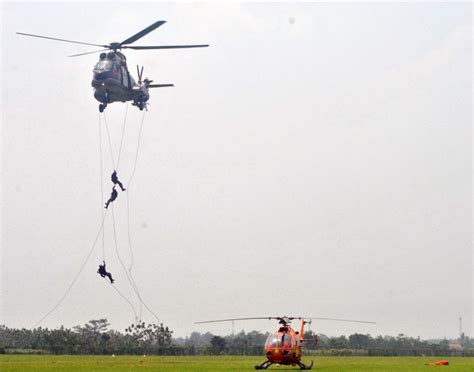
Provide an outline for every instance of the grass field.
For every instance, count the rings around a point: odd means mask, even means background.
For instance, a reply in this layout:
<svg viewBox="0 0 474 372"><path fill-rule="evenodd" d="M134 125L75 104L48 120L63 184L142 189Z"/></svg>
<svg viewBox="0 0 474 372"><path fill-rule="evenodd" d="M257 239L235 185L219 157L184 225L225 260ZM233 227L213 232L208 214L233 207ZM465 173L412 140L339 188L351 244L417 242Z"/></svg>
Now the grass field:
<svg viewBox="0 0 474 372"><path fill-rule="evenodd" d="M150 356L146 357L134 356L66 356L0 355L0 372L15 371L136 371L143 370L158 371L253 371L255 366L264 360L260 357L241 357L237 356L209 357L194 357ZM440 370L463 372L474 372L474 358L461 358L457 357L449 358L450 366L429 367L424 364L436 360L436 358L414 357L314 357L313 371L397 371L402 372ZM294 371L299 371L298 367L279 366L272 366L267 370Z"/></svg>

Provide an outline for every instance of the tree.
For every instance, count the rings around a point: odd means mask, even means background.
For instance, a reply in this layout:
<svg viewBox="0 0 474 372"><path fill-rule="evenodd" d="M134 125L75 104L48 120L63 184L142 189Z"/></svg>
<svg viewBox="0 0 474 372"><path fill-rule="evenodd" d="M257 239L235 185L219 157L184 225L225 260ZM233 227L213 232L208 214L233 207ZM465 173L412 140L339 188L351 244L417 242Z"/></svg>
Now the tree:
<svg viewBox="0 0 474 372"><path fill-rule="evenodd" d="M337 337L331 337L329 340L329 346L336 349L343 349L348 347L348 341L346 337L344 336L341 336Z"/></svg>
<svg viewBox="0 0 474 372"><path fill-rule="evenodd" d="M78 343L79 353L88 354L103 354L106 352L108 344L110 337L106 332L109 325L107 319L103 318L104 319L91 320L86 324L83 327L79 326L75 326L74 329L78 335L79 339Z"/></svg>
<svg viewBox="0 0 474 372"><path fill-rule="evenodd" d="M368 349L370 345L371 341L371 337L370 336L356 333L357 334L350 335L349 338L349 344L351 348L360 349Z"/></svg>
<svg viewBox="0 0 474 372"><path fill-rule="evenodd" d="M224 353L226 347L226 343L225 339L219 336L215 336L211 339L210 344L211 342L211 349L210 349L212 354L216 354L216 355Z"/></svg>
<svg viewBox="0 0 474 372"><path fill-rule="evenodd" d="M58 329L52 330L46 335L45 340L47 344L47 348L55 354L72 354L75 350L75 346L77 343L77 334L73 333L70 329L67 329L62 326Z"/></svg>
<svg viewBox="0 0 474 372"><path fill-rule="evenodd" d="M130 335L132 340L135 344L133 352L136 353L166 353L168 349L172 346L172 331L161 323L160 325L152 324L145 325L145 321L141 323L133 324L125 330L126 334Z"/></svg>

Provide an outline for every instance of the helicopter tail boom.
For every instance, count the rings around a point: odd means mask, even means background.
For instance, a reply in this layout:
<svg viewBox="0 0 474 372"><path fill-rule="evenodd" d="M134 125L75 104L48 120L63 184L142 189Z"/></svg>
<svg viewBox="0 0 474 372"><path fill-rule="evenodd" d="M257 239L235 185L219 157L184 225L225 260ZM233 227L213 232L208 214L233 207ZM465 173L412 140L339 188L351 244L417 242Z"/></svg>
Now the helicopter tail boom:
<svg viewBox="0 0 474 372"><path fill-rule="evenodd" d="M151 88L155 88L170 87L174 87L174 84L150 84L146 87Z"/></svg>

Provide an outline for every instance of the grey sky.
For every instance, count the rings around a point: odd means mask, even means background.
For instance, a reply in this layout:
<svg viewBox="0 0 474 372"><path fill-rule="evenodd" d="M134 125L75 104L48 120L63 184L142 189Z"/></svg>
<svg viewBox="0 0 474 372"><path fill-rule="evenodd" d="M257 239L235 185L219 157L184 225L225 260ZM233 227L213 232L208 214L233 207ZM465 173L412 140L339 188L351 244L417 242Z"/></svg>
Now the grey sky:
<svg viewBox="0 0 474 372"><path fill-rule="evenodd" d="M458 336L458 317L463 316L465 331L471 335L473 310L471 197L472 89L472 7L470 3L233 3L164 3L128 4L2 3L2 290L1 323L16 327L30 327L55 304L75 275L92 244L101 220L98 102L93 99L90 73L98 55L69 58L65 56L95 48L17 36L16 31L95 43L119 42L161 18L169 22L136 44L210 43L208 50L126 51L129 67L135 76L135 64L145 65L145 75L160 83L174 83L176 88L153 90L145 120L137 170L129 192L135 279L146 302L179 337L194 330L230 333L230 325L194 326L193 321L234 316L299 315L375 320L377 326L314 322L311 329L331 335L344 333L399 334L427 337ZM77 325L94 318L107 317L120 330L134 320L129 306L95 274L103 253L100 242L65 302L42 325ZM130 105L119 173L124 181L131 175L141 113ZM107 216L105 247L108 267L117 278L116 285L139 308L114 251L111 217ZM120 254L128 266L126 196L121 194L114 205ZM106 110L115 156L118 152L125 104L112 103ZM112 164L104 137L104 199L109 194ZM275 324L248 322L236 328L272 330ZM154 320L145 311L144 320Z"/></svg>

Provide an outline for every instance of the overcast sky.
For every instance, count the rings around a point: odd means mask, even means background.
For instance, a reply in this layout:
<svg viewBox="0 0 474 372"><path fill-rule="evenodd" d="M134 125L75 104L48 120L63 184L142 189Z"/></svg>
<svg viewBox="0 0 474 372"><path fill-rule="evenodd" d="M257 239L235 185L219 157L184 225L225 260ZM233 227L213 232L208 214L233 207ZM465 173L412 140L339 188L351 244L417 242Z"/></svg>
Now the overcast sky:
<svg viewBox="0 0 474 372"><path fill-rule="evenodd" d="M225 5L214 3L2 3L2 250L1 322L12 327L31 327L56 304L78 272L93 243L100 226L103 204L110 192L113 163L90 83L97 54L68 59L67 55L91 51L92 47L17 36L16 31L102 44L125 39L158 20L169 22L140 40L135 45L210 43L210 49L125 51L131 72L136 76L136 64L145 65L145 75L159 83L174 83L176 87L152 90L149 109L145 116L136 173L132 184L114 203L118 250L126 268L132 263L127 231L127 193L129 198L134 277L145 303L180 337L195 331L229 334L231 325L195 326L194 321L229 317L294 315L376 320L377 326L319 321L312 324L312 330L330 335L360 333L420 336L424 338L458 336L461 315L465 332L472 337L473 289L471 202L472 86L472 5L468 3L237 3ZM105 316L120 331L135 320L132 307L95 273L104 253L101 239L64 302L41 325L51 327L72 326ZM139 310L139 303L116 254L111 212L105 220L105 257L117 289ZM127 184L132 173L142 113L129 105L118 176ZM106 110L114 157L118 155L126 104L113 102ZM236 323L236 329L273 331L274 322ZM100 132L102 136L104 189L101 193ZM143 320L155 320L145 310Z"/></svg>

